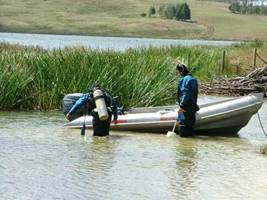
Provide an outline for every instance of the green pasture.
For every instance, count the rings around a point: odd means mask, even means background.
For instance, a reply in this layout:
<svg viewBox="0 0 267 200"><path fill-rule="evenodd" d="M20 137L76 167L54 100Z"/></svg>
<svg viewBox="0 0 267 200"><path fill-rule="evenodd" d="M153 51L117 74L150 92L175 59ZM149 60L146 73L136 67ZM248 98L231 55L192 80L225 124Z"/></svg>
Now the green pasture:
<svg viewBox="0 0 267 200"><path fill-rule="evenodd" d="M126 36L141 37L164 38L222 39L252 40L256 39L267 40L267 16L245 15L239 15L231 13L228 9L229 4L222 2L191 0L187 1L191 9L192 14L192 18L191 22L180 22L173 20L162 19L158 17L141 17L141 13L147 13L150 6L155 6L157 10L159 6L165 4L183 2L182 0L152 0L90 0L42 0L38 1L34 0L1 0L0 7L0 32L17 32L40 33L63 34L97 35L108 36Z"/></svg>

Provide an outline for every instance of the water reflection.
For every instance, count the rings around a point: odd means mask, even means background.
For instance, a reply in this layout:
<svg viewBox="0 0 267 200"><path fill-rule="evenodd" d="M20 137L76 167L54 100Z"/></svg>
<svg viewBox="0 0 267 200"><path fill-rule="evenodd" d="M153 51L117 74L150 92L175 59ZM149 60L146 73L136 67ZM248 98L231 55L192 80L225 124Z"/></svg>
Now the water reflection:
<svg viewBox="0 0 267 200"><path fill-rule="evenodd" d="M84 200L89 199L180 199L190 200L199 199L250 199L265 200L267 192L267 156L259 153L259 146L267 141L261 130L257 117L254 115L248 125L241 130L238 137L212 137L204 136L192 138L179 138L181 137L168 138L164 135L123 132L111 132L111 136L102 138L92 137L91 129L86 131L86 138L80 136L80 130L65 129L61 127L65 122L64 116L59 112L0 112L0 199L25 200L35 200L44 199L48 200L61 199L69 200L74 199ZM266 102L260 110L260 114L265 129L267 122Z"/></svg>
<svg viewBox="0 0 267 200"><path fill-rule="evenodd" d="M171 180L171 186L173 194L174 199L179 199L182 195L185 200L193 191L197 190L196 189L195 182L196 181L197 161L197 156L198 144L196 139L193 139L181 138L178 143L175 147L176 153L175 159L174 159L176 166L173 177ZM191 191L190 193L187 191Z"/></svg>
<svg viewBox="0 0 267 200"><path fill-rule="evenodd" d="M81 148L74 167L73 172L77 180L75 186L79 192L77 194L80 198L84 197L88 198L101 199L105 199L111 187L109 187L111 180L110 181L112 168L114 164L115 150L116 152L117 144L116 139L112 137L87 137L87 139L81 138Z"/></svg>

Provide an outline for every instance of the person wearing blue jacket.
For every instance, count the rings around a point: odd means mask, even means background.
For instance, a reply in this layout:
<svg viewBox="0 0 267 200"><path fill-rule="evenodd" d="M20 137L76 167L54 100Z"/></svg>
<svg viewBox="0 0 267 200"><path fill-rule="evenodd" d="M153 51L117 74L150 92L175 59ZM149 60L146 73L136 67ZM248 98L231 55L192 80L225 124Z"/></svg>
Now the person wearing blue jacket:
<svg viewBox="0 0 267 200"><path fill-rule="evenodd" d="M180 121L179 132L180 136L183 137L193 136L194 134L194 125L196 120L195 115L199 108L197 104L198 92L198 82L196 78L194 78L190 72L185 64L179 64L176 66L177 74L183 77L179 80L178 84L177 93L177 101L179 105L178 113L179 119L176 119ZM180 115L183 115L182 119L181 119Z"/></svg>
<svg viewBox="0 0 267 200"><path fill-rule="evenodd" d="M117 116L117 103L115 99L110 95L108 93L101 89L99 84L95 83L91 86L90 92L84 95L78 99L68 113L67 113L66 117L69 121L71 119L71 115L75 114L78 109L85 105L86 110L86 114L91 114L93 118L92 125L93 123L93 136L105 136L109 135L109 132L112 115L114 116L114 121L116 124ZM97 112L95 100L93 96L93 91L97 89L100 89L103 93L103 95L107 109L109 117L105 120L101 120L99 117Z"/></svg>

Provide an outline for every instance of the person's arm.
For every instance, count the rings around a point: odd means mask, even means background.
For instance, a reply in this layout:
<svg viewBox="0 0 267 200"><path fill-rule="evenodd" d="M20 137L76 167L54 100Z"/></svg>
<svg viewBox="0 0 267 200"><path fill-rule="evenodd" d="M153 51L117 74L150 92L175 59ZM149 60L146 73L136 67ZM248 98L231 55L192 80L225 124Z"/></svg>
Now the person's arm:
<svg viewBox="0 0 267 200"><path fill-rule="evenodd" d="M88 99L88 95L84 95L78 99L67 114L66 117L69 121L70 119L70 115L72 115L80 108L85 104L87 103Z"/></svg>
<svg viewBox="0 0 267 200"><path fill-rule="evenodd" d="M184 83L184 78L180 80L178 84L177 91L177 103L179 106L179 110L178 108L177 115L178 113L177 118L180 114L181 115L185 112L186 112L185 110L180 107L181 103L182 95L183 94L182 90L184 86L183 87Z"/></svg>
<svg viewBox="0 0 267 200"><path fill-rule="evenodd" d="M199 106L197 105L198 93L198 83L197 79L192 79L190 82L191 87L192 91L192 95L191 98L192 104L195 110L197 111L199 110Z"/></svg>
<svg viewBox="0 0 267 200"><path fill-rule="evenodd" d="M190 84L191 80L190 79L186 79L185 81L184 79L183 85L182 83L181 90L182 96L180 102L180 108L184 109L185 111L185 106L188 102L190 99L192 94L191 91L191 84L190 86L191 82Z"/></svg>
<svg viewBox="0 0 267 200"><path fill-rule="evenodd" d="M179 87L178 87L176 95L176 102L178 106L180 103L180 94Z"/></svg>
<svg viewBox="0 0 267 200"><path fill-rule="evenodd" d="M176 102L178 106L180 103L180 99L181 93L180 89L182 84L183 79L182 81L181 79L178 83L177 90L176 96L177 94L176 99L177 97Z"/></svg>
<svg viewBox="0 0 267 200"><path fill-rule="evenodd" d="M112 113L114 117L114 120L115 124L118 117L118 106L117 102L116 97L114 97L116 98L112 97L112 104L111 102Z"/></svg>

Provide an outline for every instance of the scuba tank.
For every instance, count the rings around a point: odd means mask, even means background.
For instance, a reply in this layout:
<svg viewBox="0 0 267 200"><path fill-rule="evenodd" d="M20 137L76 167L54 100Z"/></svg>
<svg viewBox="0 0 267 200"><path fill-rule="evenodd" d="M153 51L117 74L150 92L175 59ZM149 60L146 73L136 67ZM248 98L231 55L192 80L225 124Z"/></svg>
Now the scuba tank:
<svg viewBox="0 0 267 200"><path fill-rule="evenodd" d="M95 102L98 114L100 120L107 120L109 116L108 113L104 97L103 93L100 89L96 89L95 91L94 89L93 95Z"/></svg>

